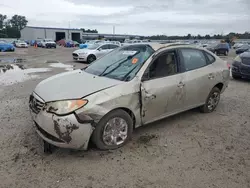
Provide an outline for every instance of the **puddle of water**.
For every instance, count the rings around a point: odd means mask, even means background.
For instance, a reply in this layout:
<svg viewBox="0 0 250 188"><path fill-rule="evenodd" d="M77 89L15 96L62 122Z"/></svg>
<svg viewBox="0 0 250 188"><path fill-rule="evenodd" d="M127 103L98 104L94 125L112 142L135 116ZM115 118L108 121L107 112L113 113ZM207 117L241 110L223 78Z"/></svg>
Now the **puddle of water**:
<svg viewBox="0 0 250 188"><path fill-rule="evenodd" d="M11 64L9 65L4 65L0 66L0 85L11 85L16 83L25 81L29 79L38 78L40 77L37 75L33 75L30 73L42 73L47 72L52 70L49 68L35 68L25 69L23 65Z"/></svg>
<svg viewBox="0 0 250 188"><path fill-rule="evenodd" d="M72 65L68 65L58 62L60 63L50 63L50 66L56 68L63 68L68 71L70 71L74 70L74 66Z"/></svg>
<svg viewBox="0 0 250 188"><path fill-rule="evenodd" d="M26 62L26 59L22 58L1 58L0 61L0 63L21 63Z"/></svg>

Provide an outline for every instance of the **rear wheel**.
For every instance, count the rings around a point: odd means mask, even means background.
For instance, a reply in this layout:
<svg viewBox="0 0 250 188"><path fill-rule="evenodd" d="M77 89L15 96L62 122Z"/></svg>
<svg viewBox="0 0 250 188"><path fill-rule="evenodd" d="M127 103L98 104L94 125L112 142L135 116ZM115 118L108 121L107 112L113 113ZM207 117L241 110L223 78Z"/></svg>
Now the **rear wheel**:
<svg viewBox="0 0 250 188"><path fill-rule="evenodd" d="M105 150L116 149L126 144L126 143L131 137L133 129L133 123L132 119L128 113L122 110L116 110L111 112L104 116L96 126L96 128L93 133L92 138L92 140L97 147L98 148L102 150Z"/></svg>
<svg viewBox="0 0 250 188"><path fill-rule="evenodd" d="M87 58L87 63L91 63L96 60L96 57L93 55L89 55Z"/></svg>
<svg viewBox="0 0 250 188"><path fill-rule="evenodd" d="M225 51L224 55L227 56L228 55L228 51Z"/></svg>
<svg viewBox="0 0 250 188"><path fill-rule="evenodd" d="M218 104L220 100L220 94L221 92L219 88L215 87L214 87L209 94L207 98L206 103L202 106L200 108L201 112L204 113L210 113L214 111Z"/></svg>

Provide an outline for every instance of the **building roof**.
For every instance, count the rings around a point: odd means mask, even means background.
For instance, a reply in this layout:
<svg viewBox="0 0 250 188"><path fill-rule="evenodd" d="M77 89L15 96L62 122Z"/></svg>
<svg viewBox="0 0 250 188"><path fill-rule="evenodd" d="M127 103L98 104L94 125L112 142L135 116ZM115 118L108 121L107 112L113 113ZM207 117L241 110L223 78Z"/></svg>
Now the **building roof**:
<svg viewBox="0 0 250 188"><path fill-rule="evenodd" d="M60 30L72 30L83 31L81 29L71 28L61 28L47 27L42 27L30 26L26 26L26 28L39 29L47 29Z"/></svg>
<svg viewBox="0 0 250 188"><path fill-rule="evenodd" d="M70 30L79 31L83 33L83 35L92 36L111 36L109 37L116 36L122 36L120 37L124 36L139 37L141 36L139 35L135 35L119 34L112 34L96 33L92 33L82 32L82 30L81 29L73 28L64 28L44 27L28 26L26 26L26 28L37 29L45 29L60 30Z"/></svg>

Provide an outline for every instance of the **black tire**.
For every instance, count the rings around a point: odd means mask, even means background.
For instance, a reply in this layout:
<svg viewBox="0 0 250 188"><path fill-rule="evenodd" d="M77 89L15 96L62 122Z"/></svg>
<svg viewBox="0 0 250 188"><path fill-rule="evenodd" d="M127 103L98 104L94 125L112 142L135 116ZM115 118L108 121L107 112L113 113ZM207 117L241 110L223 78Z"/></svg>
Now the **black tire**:
<svg viewBox="0 0 250 188"><path fill-rule="evenodd" d="M232 74L233 79L237 80L240 79L241 79L241 77L236 75Z"/></svg>
<svg viewBox="0 0 250 188"><path fill-rule="evenodd" d="M91 138L93 143L97 146L96 147L100 149L101 150L111 150L116 149L123 146L124 145L129 141L132 135L133 129L133 121L129 114L123 110L114 110L103 117L96 126ZM126 122L128 126L127 137L123 143L119 145L109 145L105 144L102 137L103 137L103 133L105 126L110 119L114 118L117 117L121 118L126 121Z"/></svg>
<svg viewBox="0 0 250 188"><path fill-rule="evenodd" d="M87 58L87 63L89 64L96 60L96 56L91 54L91 56L90 54Z"/></svg>
<svg viewBox="0 0 250 188"><path fill-rule="evenodd" d="M200 111L203 113L209 113L213 112L218 105L218 104L220 100L220 96L221 90L219 88L215 87L210 91L210 92L206 100L206 103L202 106L200 107ZM217 104L211 109L209 109L209 103L208 105L210 97L213 97L211 96L215 94L213 93L218 93L219 98Z"/></svg>
<svg viewBox="0 0 250 188"><path fill-rule="evenodd" d="M225 51L224 55L227 56L228 56L228 51Z"/></svg>

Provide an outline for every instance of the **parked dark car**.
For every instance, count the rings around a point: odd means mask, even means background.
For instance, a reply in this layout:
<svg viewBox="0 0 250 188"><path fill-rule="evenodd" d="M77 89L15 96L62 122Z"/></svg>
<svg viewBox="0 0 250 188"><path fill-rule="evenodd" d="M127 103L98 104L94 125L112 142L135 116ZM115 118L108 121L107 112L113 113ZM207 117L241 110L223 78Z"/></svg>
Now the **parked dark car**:
<svg viewBox="0 0 250 188"><path fill-rule="evenodd" d="M222 54L226 56L228 55L229 49L229 44L227 43L221 43L212 48L208 48L208 50L209 50L216 54L216 55L220 55Z"/></svg>
<svg viewBox="0 0 250 188"><path fill-rule="evenodd" d="M250 50L249 50L245 52L236 57L232 65L232 76L234 79L238 79L243 77L248 78L250 79Z"/></svg>
<svg viewBox="0 0 250 188"><path fill-rule="evenodd" d="M241 48L236 49L236 54L240 54L250 49L250 46L246 44L240 47Z"/></svg>

